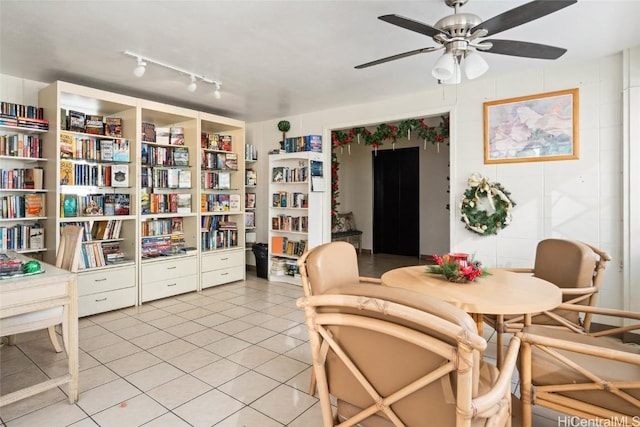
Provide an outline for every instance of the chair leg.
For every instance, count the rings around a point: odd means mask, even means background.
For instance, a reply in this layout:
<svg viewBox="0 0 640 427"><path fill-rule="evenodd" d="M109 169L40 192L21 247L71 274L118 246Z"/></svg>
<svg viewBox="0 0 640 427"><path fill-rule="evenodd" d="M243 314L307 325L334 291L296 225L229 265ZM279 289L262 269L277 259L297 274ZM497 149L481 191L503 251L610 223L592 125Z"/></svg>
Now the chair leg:
<svg viewBox="0 0 640 427"><path fill-rule="evenodd" d="M55 328L55 326L50 326L48 329L49 338L53 347L54 347L55 352L58 353L62 352L62 349L60 345L58 340L57 335Z"/></svg>
<svg viewBox="0 0 640 427"><path fill-rule="evenodd" d="M15 334L13 335L9 335L7 338L7 344L10 346L15 346L16 344L16 336Z"/></svg>
<svg viewBox="0 0 640 427"><path fill-rule="evenodd" d="M499 370L502 366L503 352L503 347L504 319L504 315L497 315L496 328L496 365Z"/></svg>
<svg viewBox="0 0 640 427"><path fill-rule="evenodd" d="M316 392L316 386L317 384L316 379L315 372L312 368L311 375L309 391L309 395L314 396Z"/></svg>

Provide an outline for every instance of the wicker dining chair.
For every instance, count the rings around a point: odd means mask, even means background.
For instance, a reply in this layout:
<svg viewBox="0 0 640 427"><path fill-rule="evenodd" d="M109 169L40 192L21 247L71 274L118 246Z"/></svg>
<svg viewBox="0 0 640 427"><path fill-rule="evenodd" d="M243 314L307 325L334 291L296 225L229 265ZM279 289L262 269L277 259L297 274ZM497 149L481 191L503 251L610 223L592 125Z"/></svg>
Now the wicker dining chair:
<svg viewBox="0 0 640 427"><path fill-rule="evenodd" d="M620 336L633 330L640 331L640 313L612 309L564 304L560 308L568 311L596 315L603 319L616 318L611 323L630 323L626 326L613 328L598 332L577 332L536 325L528 326L515 336L521 338L520 368L522 412L523 427L531 427L532 406L536 405L590 421L589 425L610 425L631 426L640 424L640 346L622 343Z"/></svg>
<svg viewBox="0 0 640 427"><path fill-rule="evenodd" d="M564 304L572 304L584 306L595 306L599 290L607 263L611 260L610 256L602 250L583 242L561 239L546 239L539 242L536 249L534 268L526 268L510 269L513 271L525 274L532 274L536 277L551 282L562 289ZM591 312L579 312L571 310L557 309L531 315L531 323L580 332L589 331L592 318ZM501 360L504 333L514 333L520 331L525 325L525 316L484 315L482 319L496 330L497 350L498 360Z"/></svg>
<svg viewBox="0 0 640 427"><path fill-rule="evenodd" d="M9 345L15 345L16 341L16 334L44 329L48 330L49 338L53 347L56 352L60 353L62 350L57 337L56 326L61 324L63 329L62 334L65 350L68 346L66 341L67 335L64 331L66 317L62 307L55 307L41 310L0 319L0 336L7 336ZM83 233L83 228L75 225L66 225L63 229L61 235L57 253L55 266L75 273L78 269L80 249Z"/></svg>
<svg viewBox="0 0 640 427"><path fill-rule="evenodd" d="M475 323L468 314L446 302L407 290L367 284L360 284L334 288L321 295L302 297L296 302L305 312L324 426L410 426L414 427L449 426L511 426L511 382L517 359L519 338L512 339L501 371L481 361L480 355L488 343L477 332ZM332 397L336 401L335 414L332 404Z"/></svg>

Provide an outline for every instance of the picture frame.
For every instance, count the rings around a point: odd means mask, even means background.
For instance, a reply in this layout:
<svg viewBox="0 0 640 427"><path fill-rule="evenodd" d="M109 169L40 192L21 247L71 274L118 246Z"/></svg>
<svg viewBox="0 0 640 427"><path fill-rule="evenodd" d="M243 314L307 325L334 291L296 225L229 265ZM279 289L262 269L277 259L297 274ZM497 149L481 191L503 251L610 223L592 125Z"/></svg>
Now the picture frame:
<svg viewBox="0 0 640 427"><path fill-rule="evenodd" d="M484 103L484 164L528 162L579 159L579 136L578 132L579 108L579 89L571 89L487 102Z"/></svg>

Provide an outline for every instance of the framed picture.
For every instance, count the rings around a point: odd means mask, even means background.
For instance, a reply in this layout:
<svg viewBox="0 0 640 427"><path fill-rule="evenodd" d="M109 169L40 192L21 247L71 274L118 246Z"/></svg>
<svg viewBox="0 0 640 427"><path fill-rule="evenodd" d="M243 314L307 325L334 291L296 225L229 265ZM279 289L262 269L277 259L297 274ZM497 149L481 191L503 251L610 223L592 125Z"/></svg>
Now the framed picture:
<svg viewBox="0 0 640 427"><path fill-rule="evenodd" d="M578 88L489 102L484 103L484 164L578 159L579 155L578 126L579 108Z"/></svg>

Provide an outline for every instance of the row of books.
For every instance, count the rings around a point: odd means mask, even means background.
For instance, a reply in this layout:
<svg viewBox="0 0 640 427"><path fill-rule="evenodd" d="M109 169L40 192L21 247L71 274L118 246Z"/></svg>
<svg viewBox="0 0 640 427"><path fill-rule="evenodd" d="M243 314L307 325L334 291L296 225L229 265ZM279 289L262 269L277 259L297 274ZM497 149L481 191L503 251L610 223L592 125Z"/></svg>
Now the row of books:
<svg viewBox="0 0 640 427"><path fill-rule="evenodd" d="M245 185L249 186L253 186L257 185L257 174L255 170L251 169L246 169L245 172Z"/></svg>
<svg viewBox="0 0 640 427"><path fill-rule="evenodd" d="M67 222L63 225L75 225L83 228L83 236L82 241L87 242L98 240L110 240L119 239L123 222L122 220L103 220L95 221L91 220L89 221Z"/></svg>
<svg viewBox="0 0 640 427"><path fill-rule="evenodd" d="M43 187L43 182L44 172L42 168L16 168L11 170L5 169L0 169L0 189L34 189L41 190Z"/></svg>
<svg viewBox="0 0 640 427"><path fill-rule="evenodd" d="M207 250L230 248L238 246L238 229L219 229L212 231L203 231L201 234L201 249L206 251Z"/></svg>
<svg viewBox="0 0 640 427"><path fill-rule="evenodd" d="M203 216L201 219L201 231L213 231L217 230L222 227L221 224L223 224L224 228L231 229L237 229L236 223L232 220L230 215L217 215L215 216Z"/></svg>
<svg viewBox="0 0 640 427"><path fill-rule="evenodd" d="M302 152L306 151L317 152L322 152L322 136L318 135L309 135L305 136L285 138L284 143L284 151L288 153L291 152Z"/></svg>
<svg viewBox="0 0 640 427"><path fill-rule="evenodd" d="M211 150L232 151L232 135L223 135L211 133L201 132L201 148Z"/></svg>
<svg viewBox="0 0 640 427"><path fill-rule="evenodd" d="M239 212L241 209L240 202L241 204L241 196L238 194L228 194L224 193L214 194L203 194L201 196L201 212Z"/></svg>
<svg viewBox="0 0 640 427"><path fill-rule="evenodd" d="M158 219L148 220L141 223L141 230L142 236L148 237L155 236L167 235L175 233L184 233L183 222L183 217L176 217L174 218Z"/></svg>
<svg viewBox="0 0 640 427"><path fill-rule="evenodd" d="M271 241L271 253L276 255L281 254L285 254L291 256L301 256L307 249L307 241L305 240L294 241L289 239L285 236L272 236Z"/></svg>
<svg viewBox="0 0 640 427"><path fill-rule="evenodd" d="M0 227L0 252L45 249L44 242L45 229L38 224L21 224L8 227L6 226Z"/></svg>
<svg viewBox="0 0 640 427"><path fill-rule="evenodd" d="M141 254L143 258L151 258L160 256L175 255L181 253L181 252L185 245L184 236L183 234L170 234L172 235L157 236L143 237L141 244Z"/></svg>
<svg viewBox="0 0 640 427"><path fill-rule="evenodd" d="M223 190L231 188L231 179L230 172L221 172L201 171L201 183L203 188L208 189Z"/></svg>
<svg viewBox="0 0 640 427"><path fill-rule="evenodd" d="M17 127L27 129L31 129L43 131L47 131L49 127L48 120L23 117L18 116L18 117L8 115L0 114L0 125L5 126Z"/></svg>
<svg viewBox="0 0 640 427"><path fill-rule="evenodd" d="M272 194L272 207L293 208L308 208L308 194L299 192L294 192L292 193L284 191L280 191Z"/></svg>
<svg viewBox="0 0 640 427"><path fill-rule="evenodd" d="M105 117L101 115L88 114L78 111L61 109L61 130L67 130L77 132L115 137L122 137L122 119L118 117Z"/></svg>
<svg viewBox="0 0 640 427"><path fill-rule="evenodd" d="M68 133L61 133L60 138L60 159L80 159L92 161L111 162L130 162L130 142L125 139L104 139L82 136L78 136Z"/></svg>
<svg viewBox="0 0 640 427"><path fill-rule="evenodd" d="M308 216L302 216L296 217L285 215L279 215L272 217L271 224L272 230L281 231L308 232Z"/></svg>
<svg viewBox="0 0 640 427"><path fill-rule="evenodd" d="M203 169L216 170L238 170L238 161L237 154L229 152L230 153L210 152L203 152L201 165Z"/></svg>
<svg viewBox="0 0 640 427"><path fill-rule="evenodd" d="M272 257L271 275L278 276L286 276L299 277L299 269L294 259L283 258L279 257Z"/></svg>
<svg viewBox="0 0 640 427"><path fill-rule="evenodd" d="M40 194L7 195L0 198L2 219L27 218L45 217L45 201L44 194L38 193Z"/></svg>
<svg viewBox="0 0 640 427"><path fill-rule="evenodd" d="M191 171L186 169L177 169L173 168L163 169L155 169L147 167L143 167L141 171L141 186L145 188L161 188L168 189L182 188L186 189L191 188Z"/></svg>
<svg viewBox="0 0 640 427"><path fill-rule="evenodd" d="M274 183L307 182L308 178L308 168L306 167L295 168L285 167L272 167L272 182Z"/></svg>
<svg viewBox="0 0 640 427"><path fill-rule="evenodd" d="M257 161L258 157L257 149L256 149L255 145L250 143L246 143L245 146L245 160L248 161Z"/></svg>
<svg viewBox="0 0 640 427"><path fill-rule="evenodd" d="M62 218L66 218L86 216L105 216L130 215L130 194L123 193L107 194L91 194L87 195L65 194L60 194L60 214Z"/></svg>
<svg viewBox="0 0 640 427"><path fill-rule="evenodd" d="M10 135L0 135L0 156L6 156L23 157L39 159L42 155L42 145L43 141L39 136L35 135L12 134Z"/></svg>
<svg viewBox="0 0 640 427"><path fill-rule="evenodd" d="M191 213L191 194L185 193L167 193L169 194L151 193L143 192L141 195L141 214L168 213Z"/></svg>
<svg viewBox="0 0 640 427"><path fill-rule="evenodd" d="M127 261L124 254L121 250L119 242L88 242L81 245L81 255L78 268L81 270L92 268L101 267L111 264L115 264Z"/></svg>
<svg viewBox="0 0 640 427"><path fill-rule="evenodd" d="M21 117L33 119L44 120L44 109L40 107L8 102L4 101L0 101L0 114L7 116L16 117Z"/></svg>
<svg viewBox="0 0 640 427"><path fill-rule="evenodd" d="M83 163L77 163L67 160L61 160L59 165L60 171L60 185L90 186L107 187L129 187L129 164L118 165L116 164L110 165L105 165L101 164L95 165Z"/></svg>
<svg viewBox="0 0 640 427"><path fill-rule="evenodd" d="M181 145L185 145L185 139L184 128L175 126L173 127L159 127L152 123L143 122L141 131L142 141L160 144Z"/></svg>
<svg viewBox="0 0 640 427"><path fill-rule="evenodd" d="M141 144L141 164L151 166L189 166L189 152L187 147L163 147L151 146L147 144Z"/></svg>

